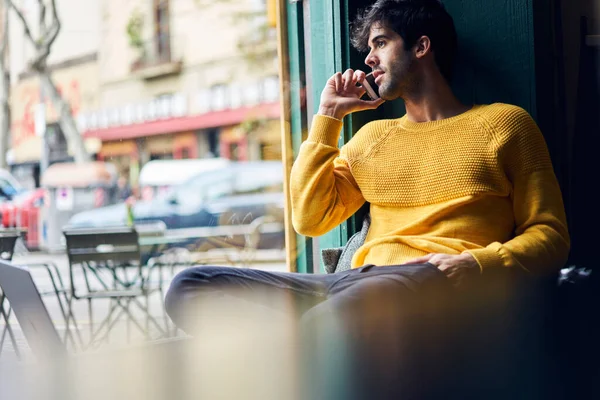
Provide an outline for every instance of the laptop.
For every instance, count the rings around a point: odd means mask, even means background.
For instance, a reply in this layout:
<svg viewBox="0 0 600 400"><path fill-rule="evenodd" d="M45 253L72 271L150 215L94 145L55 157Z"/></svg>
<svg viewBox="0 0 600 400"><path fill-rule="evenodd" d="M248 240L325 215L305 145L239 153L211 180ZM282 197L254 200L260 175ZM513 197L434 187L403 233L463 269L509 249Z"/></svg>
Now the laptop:
<svg viewBox="0 0 600 400"><path fill-rule="evenodd" d="M35 356L39 359L54 360L58 357L67 356L67 350L60 338L28 269L0 260L0 286L13 310L25 337Z"/></svg>

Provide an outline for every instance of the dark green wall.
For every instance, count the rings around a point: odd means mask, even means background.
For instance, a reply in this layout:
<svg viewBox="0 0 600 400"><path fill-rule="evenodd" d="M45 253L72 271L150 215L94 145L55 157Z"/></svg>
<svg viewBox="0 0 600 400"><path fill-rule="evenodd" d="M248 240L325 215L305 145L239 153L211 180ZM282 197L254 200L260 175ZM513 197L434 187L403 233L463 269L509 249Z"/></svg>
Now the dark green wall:
<svg viewBox="0 0 600 400"><path fill-rule="evenodd" d="M453 85L456 94L464 103L481 103L506 102L521 106L529 111L535 116L536 104L535 66L532 7L532 0L497 0L491 1L469 0L448 0L444 2L454 19L459 39L459 49ZM396 116L404 114L403 102L399 101L384 108L383 115ZM364 55L351 50L353 68L365 68ZM366 2L354 1L350 7L356 11L356 6L361 6ZM372 118L372 114L358 117L356 122Z"/></svg>

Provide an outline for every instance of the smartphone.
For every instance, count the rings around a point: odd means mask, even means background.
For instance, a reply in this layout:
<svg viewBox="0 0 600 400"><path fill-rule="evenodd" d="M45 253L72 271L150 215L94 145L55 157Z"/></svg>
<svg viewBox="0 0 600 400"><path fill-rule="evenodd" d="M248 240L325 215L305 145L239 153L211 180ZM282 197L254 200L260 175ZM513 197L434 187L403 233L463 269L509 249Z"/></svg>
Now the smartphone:
<svg viewBox="0 0 600 400"><path fill-rule="evenodd" d="M367 74L362 84L362 85L366 90L367 95L368 95L371 100L376 100L380 98L379 93L379 89L371 72Z"/></svg>

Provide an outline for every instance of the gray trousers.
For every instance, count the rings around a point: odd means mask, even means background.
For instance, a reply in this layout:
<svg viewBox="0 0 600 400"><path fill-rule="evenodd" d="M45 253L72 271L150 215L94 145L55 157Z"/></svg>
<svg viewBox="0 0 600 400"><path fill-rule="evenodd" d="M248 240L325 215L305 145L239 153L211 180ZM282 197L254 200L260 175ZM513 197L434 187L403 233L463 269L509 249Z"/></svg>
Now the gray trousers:
<svg viewBox="0 0 600 400"><path fill-rule="evenodd" d="M184 270L175 277L165 298L167 312L177 326L192 335L197 335L203 325L214 323L204 315L207 308L211 310L225 302L234 306L213 315L213 320L232 309L240 311L230 319L233 323L250 314L253 307L276 316L286 316L299 322L305 383L303 387L316 391L309 398L394 398L400 392L405 399L414 391L416 398L427 398L426 392L444 391L440 383L450 357L446 354L455 347L450 344L454 337L450 332L452 288L444 274L431 264L376 267L371 265L332 274L299 274L224 267L197 267ZM435 377L438 382L435 386L426 383ZM342 386L334 382L346 382Z"/></svg>

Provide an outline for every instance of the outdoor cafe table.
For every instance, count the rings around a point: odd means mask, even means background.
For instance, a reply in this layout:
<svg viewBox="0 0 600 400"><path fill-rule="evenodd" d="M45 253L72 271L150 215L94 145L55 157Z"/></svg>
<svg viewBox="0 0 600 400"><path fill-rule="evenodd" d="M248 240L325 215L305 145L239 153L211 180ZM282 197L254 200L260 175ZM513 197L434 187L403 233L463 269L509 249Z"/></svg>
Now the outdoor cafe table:
<svg viewBox="0 0 600 400"><path fill-rule="evenodd" d="M153 257L157 257L163 254L165 250L172 248L185 248L192 252L202 252L207 249L216 250L227 253L245 251L250 252L255 250L248 239L250 235L257 233L262 234L277 233L283 231L283 224L279 222L266 222L258 226L250 224L242 225L226 225L211 227L187 228L181 229L167 230L161 235L139 235L139 242L142 254L142 261L144 265Z"/></svg>
<svg viewBox="0 0 600 400"><path fill-rule="evenodd" d="M297 399L310 398L296 393L298 386L295 348L292 344L295 337L294 326L277 326L265 318L256 329L257 325L241 332L225 325L202 340L180 340L151 343L76 355L43 363L0 364L0 399L53 400L74 400L78 399L95 400L118 399L138 400L247 399Z"/></svg>

